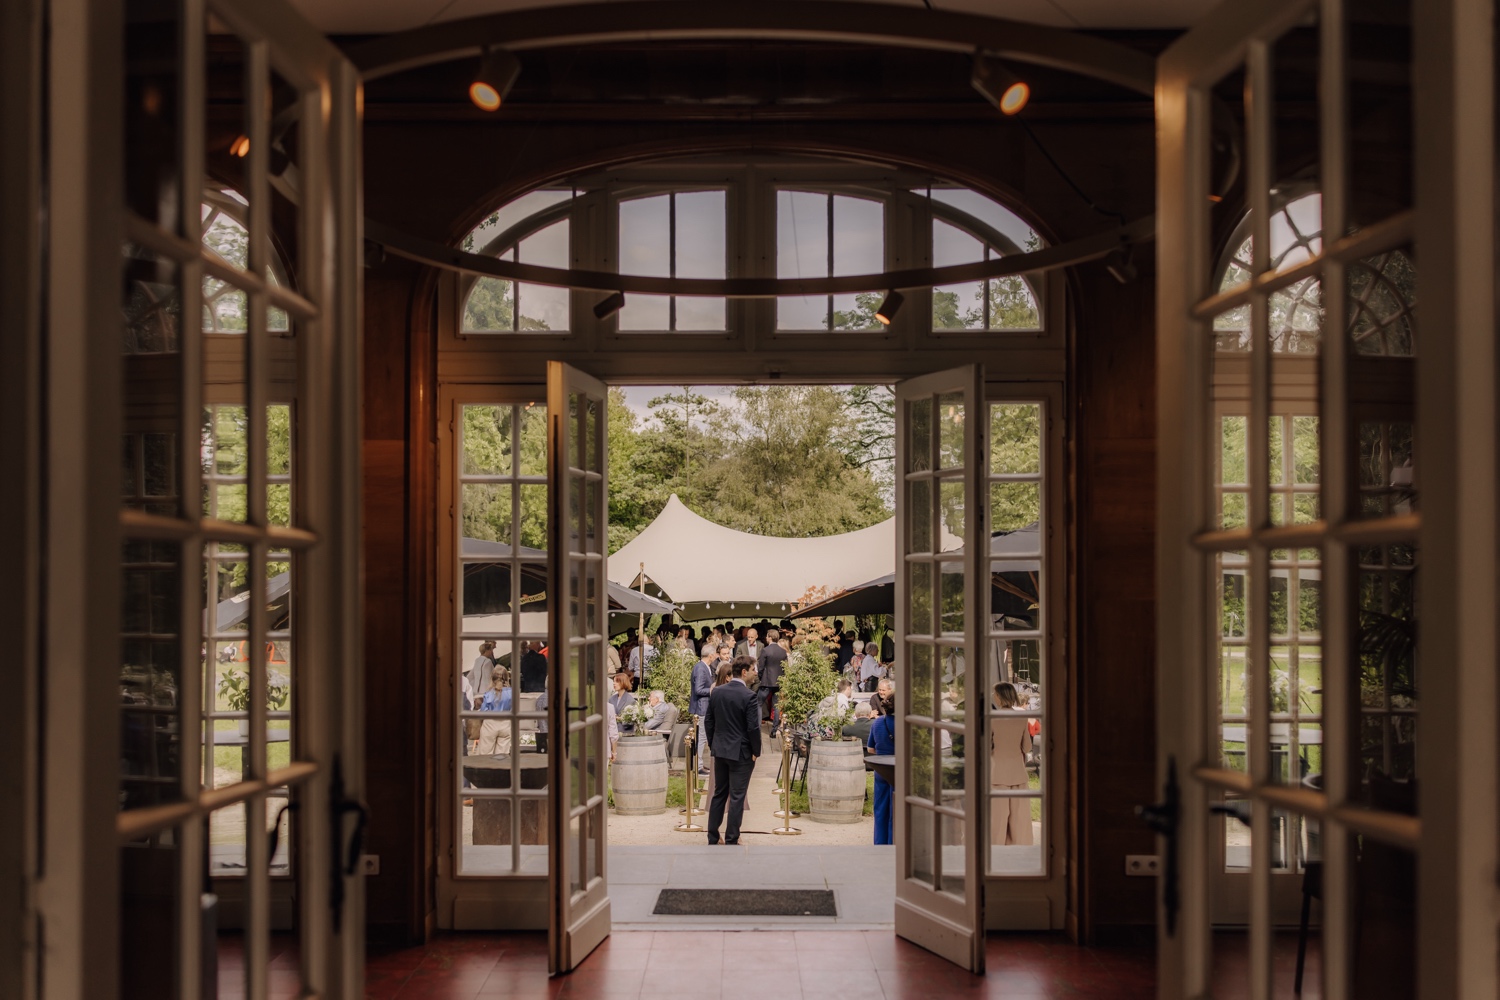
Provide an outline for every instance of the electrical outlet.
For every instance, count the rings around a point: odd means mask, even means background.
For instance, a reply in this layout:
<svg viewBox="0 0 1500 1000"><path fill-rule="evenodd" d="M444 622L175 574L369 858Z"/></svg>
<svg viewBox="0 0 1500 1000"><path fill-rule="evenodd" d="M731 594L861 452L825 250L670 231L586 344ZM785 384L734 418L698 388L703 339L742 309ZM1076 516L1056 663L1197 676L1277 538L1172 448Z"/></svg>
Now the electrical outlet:
<svg viewBox="0 0 1500 1000"><path fill-rule="evenodd" d="M380 874L380 860L378 855L368 854L363 854L361 857L362 871L364 875L371 876Z"/></svg>
<svg viewBox="0 0 1500 1000"><path fill-rule="evenodd" d="M1126 875L1147 877L1160 875L1160 860L1158 855L1126 855Z"/></svg>

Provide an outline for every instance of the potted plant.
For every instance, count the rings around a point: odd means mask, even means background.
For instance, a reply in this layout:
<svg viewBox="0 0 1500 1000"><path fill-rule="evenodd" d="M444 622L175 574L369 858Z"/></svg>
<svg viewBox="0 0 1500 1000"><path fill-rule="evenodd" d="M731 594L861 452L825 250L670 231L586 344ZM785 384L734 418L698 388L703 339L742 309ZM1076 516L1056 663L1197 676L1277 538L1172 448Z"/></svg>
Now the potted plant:
<svg viewBox="0 0 1500 1000"><path fill-rule="evenodd" d="M249 673L232 668L223 673L218 685L218 693L231 712L249 712ZM267 671L267 708L273 711L283 711L288 702L290 694L290 678L279 670L271 669ZM247 718L238 720L239 732L242 737L249 737L250 722Z"/></svg>

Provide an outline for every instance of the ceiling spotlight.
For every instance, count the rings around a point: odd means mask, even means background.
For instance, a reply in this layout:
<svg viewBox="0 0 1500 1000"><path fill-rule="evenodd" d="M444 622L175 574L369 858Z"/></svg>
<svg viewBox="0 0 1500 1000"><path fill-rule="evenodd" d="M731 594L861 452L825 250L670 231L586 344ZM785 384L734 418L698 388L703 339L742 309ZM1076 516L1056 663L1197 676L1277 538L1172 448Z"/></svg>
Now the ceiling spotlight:
<svg viewBox="0 0 1500 1000"><path fill-rule="evenodd" d="M230 154L238 158L243 158L247 156L250 148L250 140L248 136L242 134L236 137L229 147Z"/></svg>
<svg viewBox="0 0 1500 1000"><path fill-rule="evenodd" d="M519 60L509 50L499 47L491 48L487 47L481 60L477 74L469 87L469 96L474 105L482 110L491 112L497 110L510 91L521 71Z"/></svg>
<svg viewBox="0 0 1500 1000"><path fill-rule="evenodd" d="M598 320L604 320L614 315L625 305L625 294L621 291L617 291L596 303L593 309L594 314Z"/></svg>
<svg viewBox="0 0 1500 1000"><path fill-rule="evenodd" d="M1011 72L997 60L977 50L974 55L971 77L971 85L1003 114L1012 116L1020 112L1027 105L1030 95L1030 86Z"/></svg>
<svg viewBox="0 0 1500 1000"><path fill-rule="evenodd" d="M889 291L881 305L875 313L875 317L882 325L889 325L904 301L904 297L900 292L893 289Z"/></svg>

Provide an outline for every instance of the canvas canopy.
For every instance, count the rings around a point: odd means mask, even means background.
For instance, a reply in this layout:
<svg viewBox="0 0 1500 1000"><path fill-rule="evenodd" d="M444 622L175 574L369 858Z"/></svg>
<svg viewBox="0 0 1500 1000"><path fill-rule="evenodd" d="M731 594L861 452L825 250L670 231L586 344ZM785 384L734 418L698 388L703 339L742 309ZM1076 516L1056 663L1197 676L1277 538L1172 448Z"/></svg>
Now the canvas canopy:
<svg viewBox="0 0 1500 1000"><path fill-rule="evenodd" d="M678 604L680 620L729 619L757 616L784 617L809 588L846 589L895 570L895 519L839 535L805 538L764 536L725 527L692 512L673 493L659 516L631 541L609 557L609 580L626 586L637 584L643 562L649 592ZM945 540L957 544L945 531Z"/></svg>

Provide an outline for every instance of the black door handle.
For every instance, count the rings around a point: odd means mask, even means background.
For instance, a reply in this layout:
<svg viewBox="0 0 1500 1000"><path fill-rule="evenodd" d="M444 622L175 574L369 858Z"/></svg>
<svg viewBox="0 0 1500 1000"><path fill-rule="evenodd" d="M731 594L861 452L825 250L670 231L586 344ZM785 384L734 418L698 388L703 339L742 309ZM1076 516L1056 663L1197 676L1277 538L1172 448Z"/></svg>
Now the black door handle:
<svg viewBox="0 0 1500 1000"><path fill-rule="evenodd" d="M1136 814L1165 841L1162 895L1168 937L1175 935L1175 923L1180 904L1178 860L1178 829L1180 817L1180 789L1177 779L1174 757L1169 757L1167 775L1162 801L1153 805L1136 807Z"/></svg>
<svg viewBox="0 0 1500 1000"><path fill-rule="evenodd" d="M1235 800L1235 801L1211 804L1209 808L1211 813L1225 815L1238 821L1247 827L1251 826L1251 807L1249 802L1245 800Z"/></svg>
<svg viewBox="0 0 1500 1000"><path fill-rule="evenodd" d="M341 930L342 907L345 897L345 879L357 870L362 852L363 838L369 812L363 803L345 796L340 757L335 754L330 784L329 803L331 826L330 849L330 903L333 928L336 934ZM352 812L358 816L350 835L346 854L343 847L342 828L345 815Z"/></svg>

